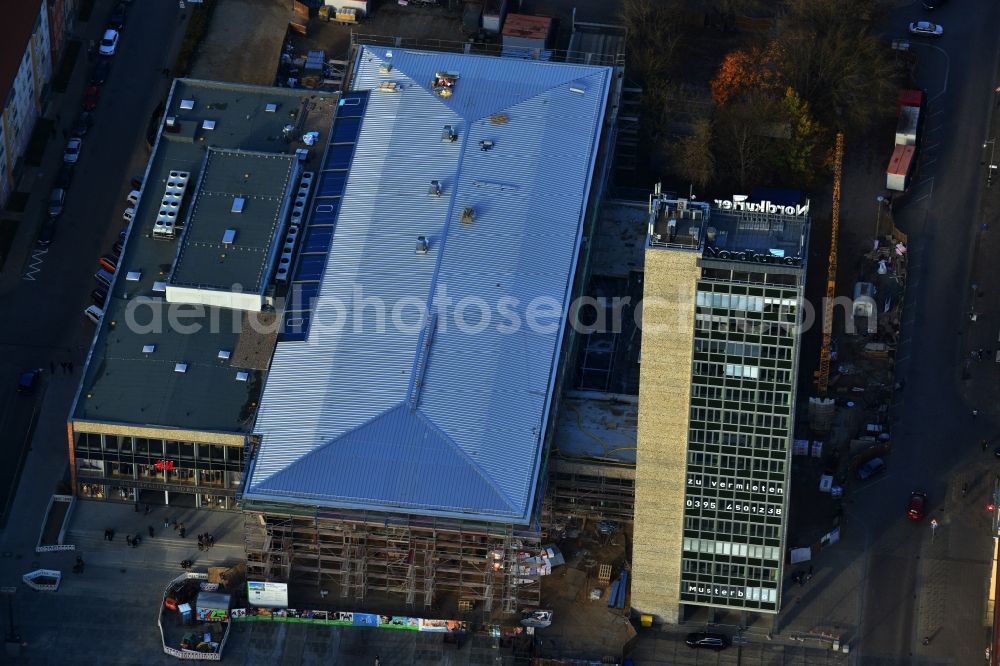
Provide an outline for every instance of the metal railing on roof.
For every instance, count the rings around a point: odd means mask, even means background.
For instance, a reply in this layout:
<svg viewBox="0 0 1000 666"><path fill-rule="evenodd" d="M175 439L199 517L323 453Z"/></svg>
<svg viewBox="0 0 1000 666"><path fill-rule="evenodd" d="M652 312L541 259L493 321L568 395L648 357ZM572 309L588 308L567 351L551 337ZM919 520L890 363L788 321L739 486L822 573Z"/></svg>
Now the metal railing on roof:
<svg viewBox="0 0 1000 666"><path fill-rule="evenodd" d="M365 45L386 46L393 48L438 51L481 55L502 56L503 45L494 44L434 39L421 39L357 33L351 32L351 53L357 47ZM625 53L607 54L551 49L538 50L549 57L543 59L550 61L619 67L625 67Z"/></svg>

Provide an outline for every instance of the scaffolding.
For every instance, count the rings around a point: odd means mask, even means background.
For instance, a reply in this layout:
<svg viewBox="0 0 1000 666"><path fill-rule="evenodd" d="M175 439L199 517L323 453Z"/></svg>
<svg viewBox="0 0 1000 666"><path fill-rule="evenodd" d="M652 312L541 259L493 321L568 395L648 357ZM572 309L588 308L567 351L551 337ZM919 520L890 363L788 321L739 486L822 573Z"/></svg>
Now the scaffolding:
<svg viewBox="0 0 1000 666"><path fill-rule="evenodd" d="M479 604L487 616L496 611L507 614L540 604L539 572L524 562L541 552L539 530L512 525L429 518L419 516L365 512L319 510L312 514L273 511L269 508L245 506L247 577L332 588L344 602L361 603L372 592L399 598L410 609L433 609L442 595L451 594L465 604Z"/></svg>
<svg viewBox="0 0 1000 666"><path fill-rule="evenodd" d="M609 519L629 521L633 519L635 496L634 468L596 464L565 464L560 462L554 464L548 478L546 501L543 507L543 524L551 525L553 520L569 517Z"/></svg>

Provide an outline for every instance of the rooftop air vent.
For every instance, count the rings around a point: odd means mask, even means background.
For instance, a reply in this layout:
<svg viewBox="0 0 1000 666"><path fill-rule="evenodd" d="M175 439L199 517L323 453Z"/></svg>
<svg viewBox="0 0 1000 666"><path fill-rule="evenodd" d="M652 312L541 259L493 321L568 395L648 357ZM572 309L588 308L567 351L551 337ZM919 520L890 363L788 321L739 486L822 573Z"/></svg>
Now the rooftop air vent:
<svg viewBox="0 0 1000 666"><path fill-rule="evenodd" d="M175 363L174 372L183 374L187 372L188 364L181 362Z"/></svg>
<svg viewBox="0 0 1000 666"><path fill-rule="evenodd" d="M245 197L235 197L232 204L231 211L233 213L242 213L244 207L245 201Z"/></svg>
<svg viewBox="0 0 1000 666"><path fill-rule="evenodd" d="M429 187L428 194L435 197L442 197L442 190L441 186L440 181L436 180L432 180Z"/></svg>
<svg viewBox="0 0 1000 666"><path fill-rule="evenodd" d="M205 130L214 130L216 126L216 120L206 119L202 123L202 128Z"/></svg>
<svg viewBox="0 0 1000 666"><path fill-rule="evenodd" d="M494 146L494 142L491 140L483 140L479 142L480 149L485 152L486 151L492 150Z"/></svg>
<svg viewBox="0 0 1000 666"><path fill-rule="evenodd" d="M240 371L236 373L236 381L243 382L247 382L249 378L249 373L245 371Z"/></svg>
<svg viewBox="0 0 1000 666"><path fill-rule="evenodd" d="M226 229L223 235L222 242L225 245L232 245L234 242L236 234L236 229Z"/></svg>
<svg viewBox="0 0 1000 666"><path fill-rule="evenodd" d="M474 221L475 217L475 209L472 207L467 207L463 209L461 217L461 222L466 224L470 224Z"/></svg>
<svg viewBox="0 0 1000 666"><path fill-rule="evenodd" d="M156 344L147 344L142 346L142 354L151 354L155 352L156 348Z"/></svg>
<svg viewBox="0 0 1000 666"><path fill-rule="evenodd" d="M195 102L193 99L182 99L180 103L180 109L185 110L191 110L194 108Z"/></svg>
<svg viewBox="0 0 1000 666"><path fill-rule="evenodd" d="M266 103L264 109L266 113L275 113L278 108L278 104L274 103Z"/></svg>
<svg viewBox="0 0 1000 666"><path fill-rule="evenodd" d="M421 235L417 237L415 249L415 254L420 255L424 255L428 253L428 243L426 237Z"/></svg>
<svg viewBox="0 0 1000 666"><path fill-rule="evenodd" d="M223 349L224 350L219 350L218 355L218 359L223 360L227 360L231 358L231 351Z"/></svg>
<svg viewBox="0 0 1000 666"><path fill-rule="evenodd" d="M126 281L134 282L138 282L141 278L141 271L129 271L126 275Z"/></svg>
<svg viewBox="0 0 1000 666"><path fill-rule="evenodd" d="M443 128L441 138L442 142L449 143L456 142L458 137L452 125L445 125Z"/></svg>
<svg viewBox="0 0 1000 666"><path fill-rule="evenodd" d="M173 116L167 116L165 122L166 127L169 128L174 128L176 125L176 118Z"/></svg>

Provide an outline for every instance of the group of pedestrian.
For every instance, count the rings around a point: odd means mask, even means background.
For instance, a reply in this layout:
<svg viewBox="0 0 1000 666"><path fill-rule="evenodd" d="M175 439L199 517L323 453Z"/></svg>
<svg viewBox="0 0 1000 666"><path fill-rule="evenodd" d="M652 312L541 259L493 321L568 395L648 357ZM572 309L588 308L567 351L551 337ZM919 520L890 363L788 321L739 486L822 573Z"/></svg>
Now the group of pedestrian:
<svg viewBox="0 0 1000 666"><path fill-rule="evenodd" d="M106 528L104 531L104 539L108 541L113 541L114 536L115 532L112 528Z"/></svg>
<svg viewBox="0 0 1000 666"><path fill-rule="evenodd" d="M982 361L984 357L992 355L993 349L981 349L983 348L970 352L970 357L976 360Z"/></svg>
<svg viewBox="0 0 1000 666"><path fill-rule="evenodd" d="M172 523L174 531L178 533L181 538L186 538L186 529L183 522L178 523L175 519Z"/></svg>
<svg viewBox="0 0 1000 666"><path fill-rule="evenodd" d="M69 361L59 363L62 370L63 374L72 374L74 366L73 362ZM56 366L55 362L50 362L50 370L51 374L55 374L55 370Z"/></svg>
<svg viewBox="0 0 1000 666"><path fill-rule="evenodd" d="M215 540L213 535L207 532L206 533L197 535L199 552L200 551L206 550L214 546L214 542Z"/></svg>
<svg viewBox="0 0 1000 666"><path fill-rule="evenodd" d="M141 538L139 534L134 535L136 536L126 535L126 541L128 546L135 548L140 544Z"/></svg>
<svg viewBox="0 0 1000 666"><path fill-rule="evenodd" d="M804 572L800 571L794 573L792 577L792 581L802 586L812 578L813 574L813 568L811 565L808 572Z"/></svg>

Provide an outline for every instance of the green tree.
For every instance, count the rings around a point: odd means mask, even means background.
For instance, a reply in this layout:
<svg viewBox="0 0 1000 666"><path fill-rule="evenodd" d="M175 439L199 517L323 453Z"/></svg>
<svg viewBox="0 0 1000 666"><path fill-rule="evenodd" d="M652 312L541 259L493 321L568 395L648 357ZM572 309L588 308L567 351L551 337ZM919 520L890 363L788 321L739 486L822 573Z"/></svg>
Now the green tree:
<svg viewBox="0 0 1000 666"><path fill-rule="evenodd" d="M823 128L813 117L808 103L792 88L788 87L780 104L781 110L787 119L789 128L789 137L777 156L783 174L788 181L804 185L811 185L818 167L822 164L821 147Z"/></svg>

